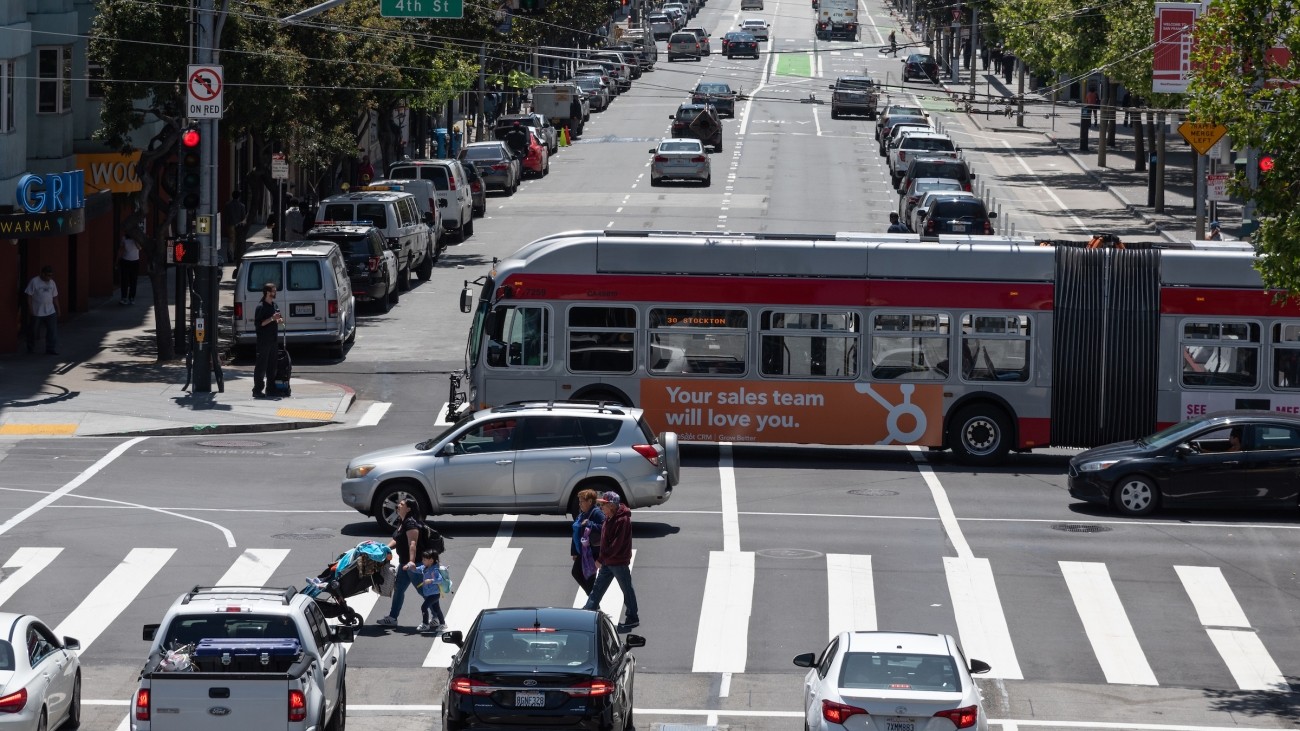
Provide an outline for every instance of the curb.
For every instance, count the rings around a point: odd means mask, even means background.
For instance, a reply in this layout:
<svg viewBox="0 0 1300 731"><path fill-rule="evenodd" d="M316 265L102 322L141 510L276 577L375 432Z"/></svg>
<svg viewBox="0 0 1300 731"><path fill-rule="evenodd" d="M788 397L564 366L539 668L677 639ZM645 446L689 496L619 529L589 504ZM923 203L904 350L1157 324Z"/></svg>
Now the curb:
<svg viewBox="0 0 1300 731"><path fill-rule="evenodd" d="M337 425L343 422L332 421L290 422L251 424L198 425L129 431L93 435L99 437L177 436L196 436L291 431Z"/></svg>

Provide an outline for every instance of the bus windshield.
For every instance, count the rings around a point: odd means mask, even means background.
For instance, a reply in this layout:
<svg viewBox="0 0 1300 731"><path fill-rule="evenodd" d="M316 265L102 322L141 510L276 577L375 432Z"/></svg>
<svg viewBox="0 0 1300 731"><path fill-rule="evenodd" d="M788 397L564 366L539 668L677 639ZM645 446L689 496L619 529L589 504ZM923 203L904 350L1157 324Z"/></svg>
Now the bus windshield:
<svg viewBox="0 0 1300 731"><path fill-rule="evenodd" d="M480 348L486 316L490 308L490 295L493 290L494 284L490 278L484 285L480 293L479 304L474 314L470 330L468 347L469 351L469 360L471 367L476 366L478 362Z"/></svg>

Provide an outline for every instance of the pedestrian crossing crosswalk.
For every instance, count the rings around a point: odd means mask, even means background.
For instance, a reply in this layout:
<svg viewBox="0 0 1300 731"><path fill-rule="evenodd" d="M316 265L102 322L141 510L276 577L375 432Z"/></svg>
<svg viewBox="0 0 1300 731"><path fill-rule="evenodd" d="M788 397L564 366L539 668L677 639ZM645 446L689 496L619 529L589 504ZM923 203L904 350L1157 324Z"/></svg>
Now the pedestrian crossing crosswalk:
<svg viewBox="0 0 1300 731"><path fill-rule="evenodd" d="M1234 567L1178 565L1164 567L1136 593L1129 572L1119 582L1108 563L1088 561L1058 561L1051 575L1034 577L1057 588L1051 606L1073 605L1072 618L1054 617L1053 628L1079 627L1079 637L1053 637L1049 643L1034 627L1035 606L1008 606L998 592L999 570L1014 574L1017 568L984 558L948 557L941 560L944 580L927 588L934 596L927 608L950 607L951 626L914 628L955 633L969 656L991 663L994 678L1035 680L1027 670L1054 662L1039 648L1087 648L1100 675L1090 678L1075 651L1058 666L1081 669L1076 681L1143 686L1203 684L1203 671L1191 682L1176 669L1216 663L1222 689L1289 692L1287 677L1299 674L1286 622L1254 615L1265 612L1249 593L1258 587ZM796 613L774 629L766 604L779 589L763 583L762 558L752 551L711 551L694 567L676 566L674 572L695 571L703 575L703 583L664 581L656 566L644 567L645 547L634 553L634 574L642 610L640 633L666 640L637 653L656 658L658 665L701 673L781 672L763 640L775 629L817 649L842 629L912 629L907 621L880 615L882 603L897 591L897 576L883 576L878 565L887 556L827 552L805 571L821 572L814 590L792 598ZM140 621L157 621L176 596L196 584L243 585L295 585L319 571L319 549L241 548L191 564L194 548L138 547L86 557L50 545L0 549L0 611L30 611L54 624L56 634L78 638L86 664L132 651ZM465 552L467 564L451 561L458 588L442 601L448 629L466 631L481 609L524 604L581 606L586 599L567 577L570 565L550 564L522 545L511 545L509 520L490 544ZM1140 607L1153 604L1198 636L1173 644L1164 637L1144 638ZM427 668L446 667L456 648L428 634L403 638L403 642L425 643L412 665ZM391 601L372 593L350 598L348 603L372 625ZM386 652L366 652L387 634L357 638L358 661L391 662ZM623 599L616 582L603 599L602 609L618 619ZM71 579L85 586L84 592L48 592ZM69 606L52 605L49 595L71 599ZM82 582L71 569L80 569L97 578ZM661 611L647 614L647 596ZM407 610L402 619L414 625L414 612ZM536 594L534 603L519 599Z"/></svg>

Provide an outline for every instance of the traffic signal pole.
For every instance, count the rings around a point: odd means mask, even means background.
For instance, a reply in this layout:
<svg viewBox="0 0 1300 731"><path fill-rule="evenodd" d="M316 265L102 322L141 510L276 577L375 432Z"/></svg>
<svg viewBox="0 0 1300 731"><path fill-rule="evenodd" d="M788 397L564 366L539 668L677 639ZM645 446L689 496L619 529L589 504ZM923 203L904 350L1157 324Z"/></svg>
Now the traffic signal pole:
<svg viewBox="0 0 1300 731"><path fill-rule="evenodd" d="M208 393L212 392L212 368L218 343L217 308L220 275L219 258L220 224L216 208L217 168L217 120L206 118L196 122L200 133L201 169L199 192L199 205L195 216L198 221L207 221L206 225L195 227L200 250L200 262L195 268L195 291L199 299L193 303L195 348L193 356L193 393ZM198 0L198 20L196 62L204 65L216 63L215 16L213 0Z"/></svg>

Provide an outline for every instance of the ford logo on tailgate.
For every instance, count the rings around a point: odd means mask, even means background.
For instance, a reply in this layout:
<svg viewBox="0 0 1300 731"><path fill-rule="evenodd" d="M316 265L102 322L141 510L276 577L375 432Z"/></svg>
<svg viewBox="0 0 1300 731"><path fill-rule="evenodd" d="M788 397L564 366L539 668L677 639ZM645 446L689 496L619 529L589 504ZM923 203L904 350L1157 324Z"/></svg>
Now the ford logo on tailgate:
<svg viewBox="0 0 1300 731"><path fill-rule="evenodd" d="M216 706L218 707L212 707L208 709L208 713L211 715L220 717L228 715L231 713L231 709L224 707Z"/></svg>

